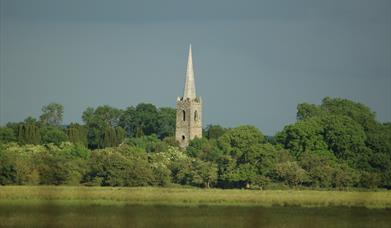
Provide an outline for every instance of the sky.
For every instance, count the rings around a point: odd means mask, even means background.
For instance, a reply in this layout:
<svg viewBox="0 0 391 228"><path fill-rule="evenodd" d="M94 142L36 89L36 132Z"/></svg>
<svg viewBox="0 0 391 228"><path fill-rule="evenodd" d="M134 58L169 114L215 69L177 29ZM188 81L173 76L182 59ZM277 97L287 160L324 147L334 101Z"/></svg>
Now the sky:
<svg viewBox="0 0 391 228"><path fill-rule="evenodd" d="M192 45L197 95L203 98L203 124L219 124L229 128L244 124L254 125L266 134L271 135L281 130L284 126L295 122L297 104L304 102L319 104L325 96L340 97L363 103L375 111L380 122L391 121L391 0L272 0L268 1L198 0L133 1L99 0L0 0L0 124L23 120L28 116L39 117L42 106L52 102L64 104L64 123L81 122L82 112L87 108L106 104L118 108L125 108L143 102L152 103L160 107L175 107L176 97L183 95L188 46Z"/></svg>

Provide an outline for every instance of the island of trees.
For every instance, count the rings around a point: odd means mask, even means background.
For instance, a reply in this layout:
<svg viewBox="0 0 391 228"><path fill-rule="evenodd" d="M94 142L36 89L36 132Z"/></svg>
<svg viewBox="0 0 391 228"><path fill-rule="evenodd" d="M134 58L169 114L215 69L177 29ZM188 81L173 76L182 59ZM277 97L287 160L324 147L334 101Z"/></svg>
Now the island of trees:
<svg viewBox="0 0 391 228"><path fill-rule="evenodd" d="M100 106L96 108L87 108L82 115L83 124L73 123L66 125L61 125L64 109L61 104L52 103L42 108L42 113L38 120L30 116L20 123L8 123L0 129L0 185L76 185L99 186L162 186L187 185L203 187L232 188L278 189L291 187L336 189L359 188L391 188L391 123L381 123L376 120L375 113L363 104L344 99L325 97L320 105L302 103L297 106L297 121L285 127L274 136L266 136L256 127L246 125L228 129L218 125L208 125L204 131L204 138L192 140L186 150L181 150L173 137L175 129L175 110L171 108L158 108L151 104L142 103L122 110L108 106Z"/></svg>

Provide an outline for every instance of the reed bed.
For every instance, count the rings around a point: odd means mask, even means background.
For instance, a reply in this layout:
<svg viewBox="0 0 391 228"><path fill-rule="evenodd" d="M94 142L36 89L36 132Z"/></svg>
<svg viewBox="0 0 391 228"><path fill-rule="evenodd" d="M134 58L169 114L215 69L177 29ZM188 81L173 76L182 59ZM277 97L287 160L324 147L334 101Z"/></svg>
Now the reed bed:
<svg viewBox="0 0 391 228"><path fill-rule="evenodd" d="M334 206L341 207L391 208L391 191L362 192L354 191L328 191L306 190L237 190L182 188L135 187L95 187L73 186L0 186L0 204L6 205L13 204L23 205L34 204L69 204L92 205L133 205L131 204L194 206L213 206L218 205L227 206L231 205L236 206L261 206L265 207L276 206L326 207Z"/></svg>

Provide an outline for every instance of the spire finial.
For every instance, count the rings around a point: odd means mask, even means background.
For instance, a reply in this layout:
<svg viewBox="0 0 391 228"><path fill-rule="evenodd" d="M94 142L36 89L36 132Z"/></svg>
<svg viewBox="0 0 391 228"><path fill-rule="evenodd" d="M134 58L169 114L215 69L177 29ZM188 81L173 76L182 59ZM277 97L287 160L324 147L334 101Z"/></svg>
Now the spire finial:
<svg viewBox="0 0 391 228"><path fill-rule="evenodd" d="M194 74L192 58L192 49L191 44L190 42L189 49L188 60L187 67L185 84L184 93L184 98L188 98L192 99L196 98L196 92L195 87Z"/></svg>

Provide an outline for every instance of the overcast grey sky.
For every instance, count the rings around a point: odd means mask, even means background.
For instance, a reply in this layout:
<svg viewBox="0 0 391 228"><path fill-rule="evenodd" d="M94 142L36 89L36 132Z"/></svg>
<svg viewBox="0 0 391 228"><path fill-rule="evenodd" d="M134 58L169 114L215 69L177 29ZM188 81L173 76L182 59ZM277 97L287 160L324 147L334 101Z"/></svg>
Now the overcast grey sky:
<svg viewBox="0 0 391 228"><path fill-rule="evenodd" d="M12 121L21 121L29 115L39 117L41 106L53 102L59 102L65 106L64 123L81 120L81 114L88 106L109 105L120 109L143 102L150 102L158 106L175 106L176 97L183 94L188 44L192 43L197 92L204 100L204 125L212 123L231 127L241 124L257 125L265 134L273 134L287 124L295 121L296 105L301 102L320 103L325 96L340 97L362 102L376 112L380 121L391 121L391 0L300 0L240 1L220 0L133 1L67 0L0 0L0 125Z"/></svg>

